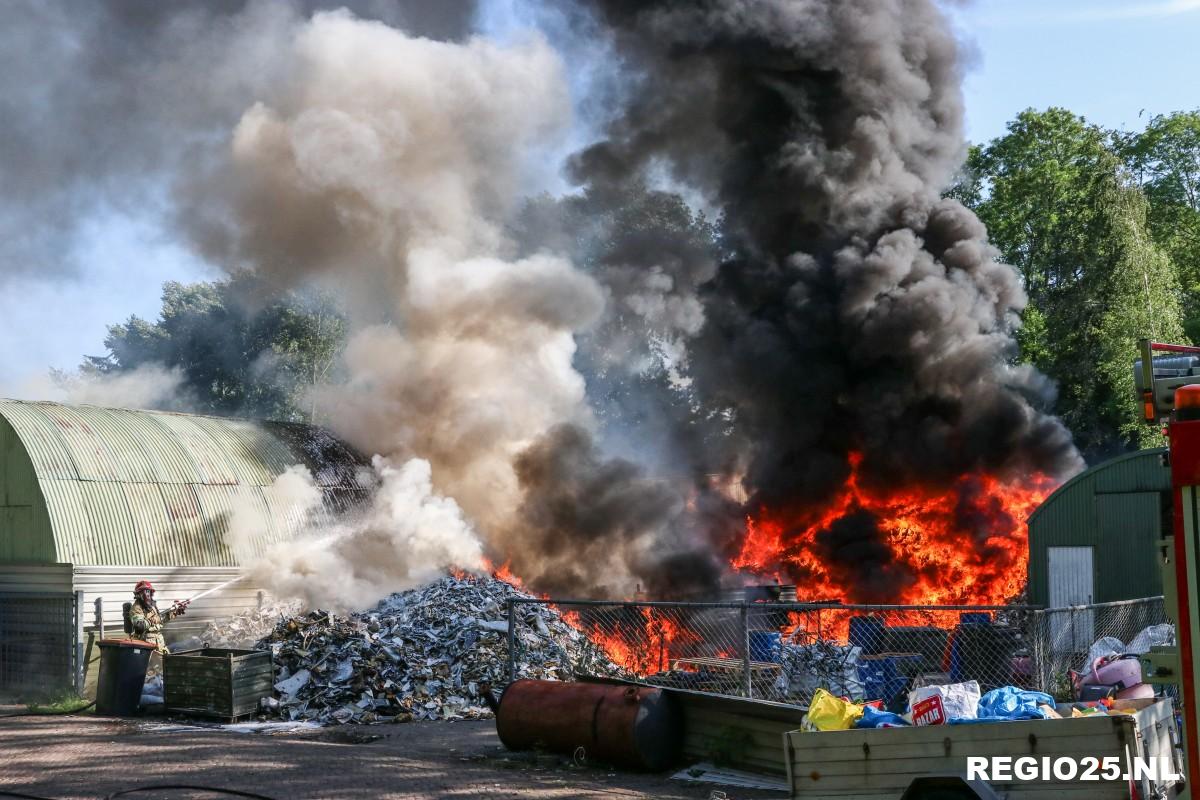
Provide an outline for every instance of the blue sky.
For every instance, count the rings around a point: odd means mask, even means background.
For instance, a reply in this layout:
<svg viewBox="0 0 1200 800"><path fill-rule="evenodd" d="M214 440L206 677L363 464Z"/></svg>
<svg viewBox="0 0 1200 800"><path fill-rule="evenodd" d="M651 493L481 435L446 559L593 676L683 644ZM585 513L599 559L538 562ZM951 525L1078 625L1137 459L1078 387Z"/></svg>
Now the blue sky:
<svg viewBox="0 0 1200 800"><path fill-rule="evenodd" d="M1200 90L1196 86L1200 63L1200 0L980 0L952 12L957 29L971 51L969 71L964 85L968 138L978 143L1003 134L1006 122L1023 108L1061 105L1107 127L1139 129L1153 113L1200 107ZM215 272L166 238L150 221L107 216L89 221L79 241L77 255L85 270L76 280L52 283L29 278L0 292L0 395L39 396L37 382L50 366L70 369L86 354L101 354L106 325L136 315L156 317L161 284L165 280L195 281L215 277Z"/></svg>
<svg viewBox="0 0 1200 800"><path fill-rule="evenodd" d="M1103 126L1134 131L1144 126L1147 115L1200 108L1200 89L1196 88L1200 64L1200 0L979 0L954 14L958 30L975 53L964 86L968 138L979 143L1003 134L1006 122L1025 107L1043 109L1054 104L1065 107Z"/></svg>

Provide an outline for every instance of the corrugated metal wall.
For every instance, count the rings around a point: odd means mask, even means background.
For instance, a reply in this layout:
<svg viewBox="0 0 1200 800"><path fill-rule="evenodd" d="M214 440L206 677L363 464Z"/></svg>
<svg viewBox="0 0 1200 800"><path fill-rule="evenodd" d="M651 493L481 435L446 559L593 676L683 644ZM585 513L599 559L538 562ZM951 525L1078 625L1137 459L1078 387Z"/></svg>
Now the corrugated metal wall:
<svg viewBox="0 0 1200 800"><path fill-rule="evenodd" d="M1156 557L1156 543L1161 531L1163 494L1170 491L1170 474L1163 461L1164 449L1153 449L1127 454L1090 468L1063 485L1042 504L1029 519L1029 602L1040 605L1049 603L1047 547L1094 546L1095 603L1161 595L1161 574Z"/></svg>
<svg viewBox="0 0 1200 800"><path fill-rule="evenodd" d="M122 604L133 600L133 587L140 580L150 580L155 586L155 596L160 609L165 611L174 601L186 599L238 576L241 572L235 568L204 567L118 566L76 566L73 571L73 588L84 593L84 628L90 631L99 627L96 615L96 599L100 598L106 635L123 636ZM189 607L185 616L169 624L166 632L169 643L197 633L210 621L223 618L257 606L261 591L264 601L270 602L269 596L259 588L242 581L202 599Z"/></svg>
<svg viewBox="0 0 1200 800"><path fill-rule="evenodd" d="M0 570L0 593L30 593L41 594L70 593L73 588L73 572L70 564L20 564L6 566Z"/></svg>
<svg viewBox="0 0 1200 800"><path fill-rule="evenodd" d="M9 423L0 415L0 562L34 562L51 563L57 560L49 517L29 453Z"/></svg>

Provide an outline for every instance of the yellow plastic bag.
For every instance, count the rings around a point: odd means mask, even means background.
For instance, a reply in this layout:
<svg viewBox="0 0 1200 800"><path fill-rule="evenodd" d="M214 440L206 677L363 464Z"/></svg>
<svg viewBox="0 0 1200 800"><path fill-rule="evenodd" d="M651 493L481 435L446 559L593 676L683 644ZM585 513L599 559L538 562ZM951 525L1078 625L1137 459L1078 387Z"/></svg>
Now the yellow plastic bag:
<svg viewBox="0 0 1200 800"><path fill-rule="evenodd" d="M862 715L864 706L846 701L833 695L824 689L818 689L814 695L801 727L807 731L822 731L843 730L851 728Z"/></svg>

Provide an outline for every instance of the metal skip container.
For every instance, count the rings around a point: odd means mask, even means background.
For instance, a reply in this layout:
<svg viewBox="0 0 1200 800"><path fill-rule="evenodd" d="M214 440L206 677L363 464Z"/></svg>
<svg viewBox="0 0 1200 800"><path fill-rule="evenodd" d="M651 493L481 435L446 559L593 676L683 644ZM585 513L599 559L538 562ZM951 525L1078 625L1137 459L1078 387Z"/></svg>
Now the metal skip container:
<svg viewBox="0 0 1200 800"><path fill-rule="evenodd" d="M632 768L656 771L669 767L679 758L683 739L682 716L672 697L654 687L533 680L514 681L504 692L496 710L497 732L502 743L511 750L542 748L553 752L573 754L581 747L587 758Z"/></svg>

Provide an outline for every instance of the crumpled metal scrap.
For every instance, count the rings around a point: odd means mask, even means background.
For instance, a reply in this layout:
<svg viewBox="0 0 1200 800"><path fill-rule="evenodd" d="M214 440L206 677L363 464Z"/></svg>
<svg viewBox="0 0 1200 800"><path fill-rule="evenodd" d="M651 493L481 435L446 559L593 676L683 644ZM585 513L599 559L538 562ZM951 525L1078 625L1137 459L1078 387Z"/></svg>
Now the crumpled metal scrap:
<svg viewBox="0 0 1200 800"><path fill-rule="evenodd" d="M281 621L300 613L302 606L299 601L269 603L258 608L245 611L228 618L210 621L198 635L173 647L173 651L197 648L206 645L210 647L239 649L254 648L257 642L270 635Z"/></svg>
<svg viewBox="0 0 1200 800"><path fill-rule="evenodd" d="M481 683L501 684L506 680L508 622L506 601L512 596L529 597L501 579L469 575L446 577L426 587L392 595L368 611L343 616L320 610L284 619L256 645L274 651L278 703L266 711L284 719L342 723L400 722L415 719L474 719L492 716L481 696ZM519 605L516 677L570 680L575 670L608 677L629 677L600 648L564 620L552 606Z"/></svg>

